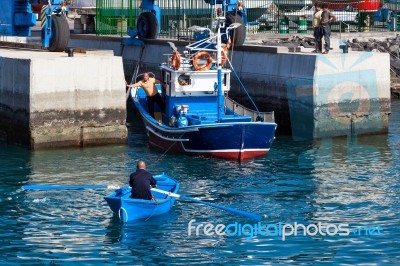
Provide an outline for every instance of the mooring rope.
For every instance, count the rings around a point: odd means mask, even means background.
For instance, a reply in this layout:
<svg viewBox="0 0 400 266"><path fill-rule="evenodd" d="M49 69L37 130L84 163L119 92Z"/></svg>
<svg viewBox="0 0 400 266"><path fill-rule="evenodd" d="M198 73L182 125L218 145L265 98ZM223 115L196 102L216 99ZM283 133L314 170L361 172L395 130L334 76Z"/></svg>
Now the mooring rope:
<svg viewBox="0 0 400 266"><path fill-rule="evenodd" d="M154 200L156 204L156 208L154 208L151 214L150 213L150 217L149 215L145 220L146 221L151 218L156 210L158 209L159 205L157 200L156 199L155 197Z"/></svg>
<svg viewBox="0 0 400 266"><path fill-rule="evenodd" d="M230 61L229 59L228 61L232 71L236 77L239 83L248 97L250 101L253 105L256 110L257 113L260 114L260 112L255 103L252 99L250 95L242 82L237 74Z"/></svg>

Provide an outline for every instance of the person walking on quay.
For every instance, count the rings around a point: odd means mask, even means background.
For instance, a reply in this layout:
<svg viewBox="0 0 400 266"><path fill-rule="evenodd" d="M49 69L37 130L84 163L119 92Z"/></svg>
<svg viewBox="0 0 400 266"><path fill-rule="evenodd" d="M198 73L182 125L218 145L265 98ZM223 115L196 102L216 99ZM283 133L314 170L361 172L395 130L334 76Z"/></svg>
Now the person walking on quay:
<svg viewBox="0 0 400 266"><path fill-rule="evenodd" d="M148 73L147 72L143 74L143 79L136 83L132 84L127 84L127 87L141 87L145 90L147 97L148 112L154 119L154 103L157 103L163 113L165 110L165 106L164 102L155 85L156 84L160 84L162 83L158 80L154 78L150 78ZM165 82L161 85L165 86Z"/></svg>
<svg viewBox="0 0 400 266"><path fill-rule="evenodd" d="M136 171L130 174L129 183L130 187L132 187L131 194L131 198L150 200L152 199L152 195L150 190L150 186L155 188L157 183L152 174L147 171L146 170L146 165L144 161L140 159L137 163L137 167Z"/></svg>
<svg viewBox="0 0 400 266"><path fill-rule="evenodd" d="M323 34L322 30L322 26L320 25L322 12L321 4L320 3L316 3L315 6L315 10L312 23L313 23L314 35L315 45L315 49L311 52L317 53L321 53L322 51L322 34Z"/></svg>
<svg viewBox="0 0 400 266"><path fill-rule="evenodd" d="M331 27L331 23L337 20L336 19L336 18L331 12L328 8L328 4L327 3L323 3L322 5L322 9L323 11L321 15L321 20L320 24L321 24L325 43L324 48L325 46L325 51L322 53L325 54L329 53L330 49L330 43Z"/></svg>

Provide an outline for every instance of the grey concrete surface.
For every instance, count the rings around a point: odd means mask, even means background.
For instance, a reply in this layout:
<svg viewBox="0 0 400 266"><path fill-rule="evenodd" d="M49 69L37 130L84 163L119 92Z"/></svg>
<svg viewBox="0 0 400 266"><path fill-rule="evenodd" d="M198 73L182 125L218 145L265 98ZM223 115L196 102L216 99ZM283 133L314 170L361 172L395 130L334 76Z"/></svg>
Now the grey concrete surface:
<svg viewBox="0 0 400 266"><path fill-rule="evenodd" d="M127 143L125 82L123 71L122 58L102 53L82 54L76 53L74 57L68 57L66 53L9 49L2 48L0 54L0 137L7 142L21 145L33 149L58 147L102 145L112 143Z"/></svg>

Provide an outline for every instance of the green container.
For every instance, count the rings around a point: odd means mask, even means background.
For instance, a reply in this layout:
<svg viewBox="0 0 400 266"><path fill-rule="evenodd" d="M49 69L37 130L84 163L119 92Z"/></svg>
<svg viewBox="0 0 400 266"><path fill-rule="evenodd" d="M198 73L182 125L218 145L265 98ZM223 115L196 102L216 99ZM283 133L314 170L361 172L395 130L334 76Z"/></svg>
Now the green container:
<svg viewBox="0 0 400 266"><path fill-rule="evenodd" d="M298 22L298 30L297 32L301 34L307 33L307 20L302 18L303 19L299 19Z"/></svg>
<svg viewBox="0 0 400 266"><path fill-rule="evenodd" d="M289 33L289 28L288 23L286 19L281 19L279 22L279 32L280 34L284 34Z"/></svg>

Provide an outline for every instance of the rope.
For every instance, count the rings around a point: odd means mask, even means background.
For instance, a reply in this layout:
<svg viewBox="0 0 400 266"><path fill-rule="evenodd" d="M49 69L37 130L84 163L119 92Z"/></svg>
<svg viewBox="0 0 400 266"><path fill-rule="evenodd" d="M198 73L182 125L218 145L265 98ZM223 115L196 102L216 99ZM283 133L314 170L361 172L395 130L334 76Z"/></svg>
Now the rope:
<svg viewBox="0 0 400 266"><path fill-rule="evenodd" d="M156 203L156 208L154 208L153 212L149 215L151 216L149 216L144 220L146 221L152 217L154 213L158 208L159 206L158 201L154 200Z"/></svg>
<svg viewBox="0 0 400 266"><path fill-rule="evenodd" d="M164 153L159 156L158 159L153 162L153 164L154 164L160 160L161 158L162 160L162 157L166 155L168 152L177 142L173 142ZM178 139L180 139L184 134L183 132L179 137Z"/></svg>
<svg viewBox="0 0 400 266"><path fill-rule="evenodd" d="M236 77L239 83L244 91L248 97L250 101L253 105L256 110L257 113L260 114L260 112L251 97L244 85L241 81L233 67L233 66L230 61L229 59L228 61L232 71Z"/></svg>
<svg viewBox="0 0 400 266"><path fill-rule="evenodd" d="M144 44L142 47L141 45L140 55L134 70L134 72L131 79L131 83L135 81L136 81L137 75L138 77L139 66L143 56L145 47Z"/></svg>
<svg viewBox="0 0 400 266"><path fill-rule="evenodd" d="M152 217L154 213L157 209L159 206L158 202L156 198L153 198L153 199L156 203L157 206L156 207L150 216L144 220L146 221ZM171 204L172 198L173 197L169 196L170 206Z"/></svg>

